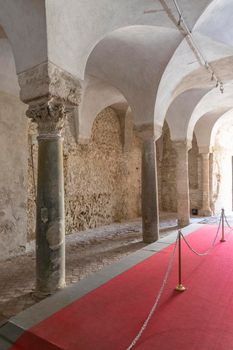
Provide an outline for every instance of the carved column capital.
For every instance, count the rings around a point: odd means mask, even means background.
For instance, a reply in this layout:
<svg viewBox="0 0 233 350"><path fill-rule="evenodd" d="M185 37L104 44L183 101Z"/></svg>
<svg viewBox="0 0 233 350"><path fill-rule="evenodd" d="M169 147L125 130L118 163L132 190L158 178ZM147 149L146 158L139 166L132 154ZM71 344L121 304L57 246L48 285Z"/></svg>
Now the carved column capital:
<svg viewBox="0 0 233 350"><path fill-rule="evenodd" d="M57 66L52 63L48 61L41 64L35 67L23 72L18 75L18 79L20 87L20 96L21 100L27 104L34 100L45 97L51 97L51 96L59 98L71 104L75 105L79 105L81 100L81 95L82 87L80 81L69 73L63 70Z"/></svg>
<svg viewBox="0 0 233 350"><path fill-rule="evenodd" d="M64 102L58 98L52 97L50 98L43 98L30 102L29 107L26 114L33 122L37 123L38 128L38 132L40 136L49 137L49 135L54 136L60 136L64 125L65 118L69 110Z"/></svg>
<svg viewBox="0 0 233 350"><path fill-rule="evenodd" d="M212 154L212 147L206 146L199 146L199 154L202 154L200 155L204 154L208 154L208 156L211 152Z"/></svg>
<svg viewBox="0 0 233 350"><path fill-rule="evenodd" d="M192 144L191 141L187 140L174 140L173 142L172 140L172 145L175 150L178 154L184 152L184 151L187 152L192 148Z"/></svg>
<svg viewBox="0 0 233 350"><path fill-rule="evenodd" d="M145 124L135 125L134 128L139 138L141 138L141 140L145 141L149 139L153 138L154 142L158 140L162 133L162 127L159 125L152 123L147 123Z"/></svg>
<svg viewBox="0 0 233 350"><path fill-rule="evenodd" d="M66 117L68 113L73 113L73 108L79 105L81 100L81 94L82 88L79 80L50 62L45 62L18 75L19 84L21 89L20 92L20 96L22 101L29 105L29 107L26 114L32 121L37 123L40 137L49 137L60 136Z"/></svg>

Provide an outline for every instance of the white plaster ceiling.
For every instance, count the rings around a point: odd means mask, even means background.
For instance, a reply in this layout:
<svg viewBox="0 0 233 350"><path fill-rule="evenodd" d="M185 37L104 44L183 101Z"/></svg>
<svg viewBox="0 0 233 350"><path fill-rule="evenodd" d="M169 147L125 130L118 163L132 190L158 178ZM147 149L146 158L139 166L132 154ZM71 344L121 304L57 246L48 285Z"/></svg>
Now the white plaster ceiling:
<svg viewBox="0 0 233 350"><path fill-rule="evenodd" d="M154 117L157 123L163 124L164 115L166 115L168 108L178 95L189 89L200 88L208 88L209 90L215 87L216 82L211 80L211 75L205 68L200 66L194 54L186 41L183 41L176 51L174 55L167 66L160 83L156 100ZM196 34L197 41L201 50L205 55L206 59L210 62L223 82L226 82L233 79L233 70L231 69L233 62L233 48L220 43L214 42L210 39ZM219 89L217 89L217 90L219 94Z"/></svg>
<svg viewBox="0 0 233 350"><path fill-rule="evenodd" d="M232 9L233 5L232 0L217 0L212 2L205 12L204 16L199 18L194 28L196 32L197 31L215 40L216 41L221 42L229 46L233 46L233 28L232 24L233 18L233 13Z"/></svg>
<svg viewBox="0 0 233 350"><path fill-rule="evenodd" d="M193 135L194 129L195 127L195 135L201 128L196 126L198 125L204 126L206 121L206 127L201 132L204 136L206 131L208 135L210 125L215 126L211 124L217 114L219 118L220 116L233 107L233 83L227 83L224 88L224 94L220 93L218 89L214 88L210 91L208 88L202 89L194 89L188 90L177 96L176 98L170 106L166 115L166 120L169 126L172 141L173 140L183 140L187 139L191 142ZM203 146L203 141L200 140Z"/></svg>
<svg viewBox="0 0 233 350"><path fill-rule="evenodd" d="M189 120L187 131L187 137L188 139L192 139L192 137L193 131L198 120L204 115L208 113L210 113L214 111L220 111L220 115L223 110L231 109L233 106L233 84L228 83L225 87L224 92L223 94L219 93L216 89L213 89L204 96L197 104L193 111Z"/></svg>
<svg viewBox="0 0 233 350"><path fill-rule="evenodd" d="M153 123L154 110L154 106L158 84L166 65L181 39L180 33L176 30L162 27L148 26L132 26L114 31L99 43L95 48L89 58L86 69L87 73L105 81L114 86L124 95L132 109L135 119L135 124Z"/></svg>
<svg viewBox="0 0 233 350"><path fill-rule="evenodd" d="M7 37L3 28L0 26L0 38L7 38Z"/></svg>
<svg viewBox="0 0 233 350"><path fill-rule="evenodd" d="M11 44L14 55L17 73L21 72L30 68L47 60L48 56L47 43L46 14L45 9L45 0L0 0L0 24L7 36Z"/></svg>
<svg viewBox="0 0 233 350"><path fill-rule="evenodd" d="M45 0L0 0L0 75L1 79L0 88L18 95L18 86L15 74L26 70L48 60L77 77L83 80L84 91L82 105L79 112L82 116L79 121L84 136L89 134L94 114L107 103L111 104L127 100L133 111L136 124L143 124L154 120L155 124L162 126L165 116L169 120L173 136L179 131L183 138L186 129L189 138L198 118L216 109L215 101L220 93L215 89L216 93L212 92L214 85L205 69L199 65L197 58L177 27L178 16L172 0L120 0L116 1L104 0ZM178 0L183 16L206 59L210 62L221 80L226 84L233 79L232 69L233 59L233 0ZM219 99L219 103L229 107L227 91ZM205 93L209 106L206 110ZM4 38L5 33L9 41ZM9 50L9 42L12 50Z"/></svg>
<svg viewBox="0 0 233 350"><path fill-rule="evenodd" d="M184 92L178 96L170 106L167 113L166 118L170 131L171 140L175 141L186 140L189 127L190 118L191 118L193 111L198 103L202 100L203 96L205 96L207 91L206 89L195 89L189 90ZM192 139L192 132L191 136L188 138L190 142Z"/></svg>
<svg viewBox="0 0 233 350"><path fill-rule="evenodd" d="M229 107L224 107L226 108L219 108L216 110L212 110L211 112L207 113L200 118L197 122L195 126L194 132L196 137L198 146L200 151L207 151L205 152L211 151L211 150L214 145L214 140L213 131L215 126L225 113L229 111Z"/></svg>
<svg viewBox="0 0 233 350"><path fill-rule="evenodd" d="M229 109L229 110L222 114L221 116L214 125L212 129L210 142L211 146L214 146L215 144L216 137L218 132L222 132L223 129L223 134L221 138L218 141L223 148L227 148L231 150L232 153L233 145L233 139L231 136L231 132L233 124L232 120L233 113L233 109ZM227 135L225 135L227 139L224 138L224 133L226 132L227 130ZM229 140L229 135L231 138L231 140Z"/></svg>
<svg viewBox="0 0 233 350"><path fill-rule="evenodd" d="M175 23L177 19L177 14L172 0L161 0L157 1L149 0L121 0L115 1L103 0L99 1L93 0L68 0L16 0L0 0L0 23L11 43L15 58L17 73L21 72L38 64L43 62L48 59L62 68L80 78L84 78L85 66L89 55L98 42L114 30L131 25L149 25L162 26L170 28L175 28ZM196 1L194 7L190 0L180 0L183 12L192 27L206 7L212 1L208 0ZM144 13L145 10L155 9L155 13Z"/></svg>
<svg viewBox="0 0 233 350"><path fill-rule="evenodd" d="M103 81L93 77L89 76L85 80L82 102L79 111L78 121L79 137L78 135L79 141L84 143L91 137L92 127L94 121L97 115L105 108L112 105L119 103L126 103L126 101L122 94L115 88Z"/></svg>
<svg viewBox="0 0 233 350"><path fill-rule="evenodd" d="M46 2L48 33L49 59L82 79L84 75L86 63L91 52L98 43L110 33L118 29L134 25L142 25L161 26L174 29L178 16L172 0L155 0L119 0L115 1L105 0L98 1L94 0L69 0L69 6L66 0L50 0ZM180 0L180 4L183 10L183 14L187 20L191 28L210 2L210 0L197 0L193 1L187 0ZM156 9L155 13L144 13L146 10Z"/></svg>

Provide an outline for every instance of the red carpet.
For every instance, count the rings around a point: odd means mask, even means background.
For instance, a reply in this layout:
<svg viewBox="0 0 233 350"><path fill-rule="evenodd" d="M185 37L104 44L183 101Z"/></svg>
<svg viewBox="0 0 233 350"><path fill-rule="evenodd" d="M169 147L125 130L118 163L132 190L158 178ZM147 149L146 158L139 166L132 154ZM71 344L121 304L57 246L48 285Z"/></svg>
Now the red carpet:
<svg viewBox="0 0 233 350"><path fill-rule="evenodd" d="M50 317L34 327L24 334L10 350L54 350L58 349L77 350L126 350L137 333L148 314L163 280L164 276L173 247L172 245L83 297ZM183 244L183 282L187 289L184 293L177 294L174 290L177 280L177 258L172 269L164 293L156 311L143 335L135 347L138 350L150 350L154 349L169 350L228 350L233 349L233 233L226 234L227 243L219 243L219 239L210 255L203 257L196 256ZM212 241L216 231L216 227L206 225L187 237L188 241L199 251L205 250Z"/></svg>

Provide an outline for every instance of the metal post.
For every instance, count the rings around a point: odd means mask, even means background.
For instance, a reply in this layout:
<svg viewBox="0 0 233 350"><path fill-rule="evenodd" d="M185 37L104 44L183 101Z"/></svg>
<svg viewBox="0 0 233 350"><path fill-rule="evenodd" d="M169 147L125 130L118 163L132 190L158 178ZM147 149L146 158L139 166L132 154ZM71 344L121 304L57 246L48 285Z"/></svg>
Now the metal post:
<svg viewBox="0 0 233 350"><path fill-rule="evenodd" d="M225 217L224 208L222 208L221 215L222 229L222 237L220 241L221 242L225 242L226 241L225 238L224 227L224 223Z"/></svg>
<svg viewBox="0 0 233 350"><path fill-rule="evenodd" d="M175 289L176 291L181 292L185 291L186 289L182 284L182 260L181 253L182 255L181 248L181 230L179 230L178 235L179 235L178 238L178 274L179 280L178 284Z"/></svg>

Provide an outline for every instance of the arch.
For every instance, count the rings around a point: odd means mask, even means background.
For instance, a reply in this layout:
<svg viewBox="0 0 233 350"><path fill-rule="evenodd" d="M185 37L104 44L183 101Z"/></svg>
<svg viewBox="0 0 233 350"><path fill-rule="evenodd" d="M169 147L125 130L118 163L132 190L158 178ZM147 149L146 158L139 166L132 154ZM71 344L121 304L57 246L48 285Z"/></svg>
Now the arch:
<svg viewBox="0 0 233 350"><path fill-rule="evenodd" d="M81 143L87 143L91 136L93 123L97 115L105 108L114 104L119 103L126 103L124 96L115 88L111 86L105 82L99 79L92 77L87 77L85 81L83 96L78 115L78 120L76 121L78 124L78 141Z"/></svg>
<svg viewBox="0 0 233 350"><path fill-rule="evenodd" d="M220 94L215 90L217 89L213 89L204 96L196 106L190 118L187 130L187 138L189 139L191 136L193 132L195 126L198 120L204 115L213 111L217 112L221 115L222 114L233 106L233 84L226 84L224 94Z"/></svg>
<svg viewBox="0 0 233 350"><path fill-rule="evenodd" d="M210 75L204 67L200 67L193 54L190 50L187 43L183 42L176 51L176 54L173 56L166 69L161 80L158 90L155 107L154 120L158 123L162 123L163 119L172 103L179 95L188 90L204 88L210 90L216 87L216 82L213 82ZM203 46L205 42L207 47L213 47L213 54L218 54L223 56L212 62L211 64L223 81L229 82L233 79L232 68L231 70L233 59L233 49L220 45L213 45L209 42L203 41ZM220 94L219 88L215 90ZM183 69L180 69L181 65Z"/></svg>
<svg viewBox="0 0 233 350"><path fill-rule="evenodd" d="M233 110L233 108L228 108L225 112L220 115L216 122L213 126L211 134L210 143L211 146L214 146L214 142L218 129L222 122L224 122L224 119L228 119L230 115L231 116L232 116Z"/></svg>
<svg viewBox="0 0 233 350"><path fill-rule="evenodd" d="M47 44L46 16L45 1L39 0L26 0L10 1L0 0L0 5L1 9L0 14L0 24L4 30L5 33L10 42L14 56L17 73L20 73L41 63L48 59Z"/></svg>
<svg viewBox="0 0 233 350"><path fill-rule="evenodd" d="M89 57L86 67L86 73L104 81L118 89L124 95L132 109L134 116L136 125L147 124L152 124L153 120L155 101L157 89L163 72L170 58L181 39L181 34L176 30L162 27L148 26L132 26L121 28L109 34L101 41L96 46ZM168 45L163 45L165 41Z"/></svg>
<svg viewBox="0 0 233 350"><path fill-rule="evenodd" d="M205 58L213 66L221 80L228 81L233 78L232 71L233 41L227 40L220 40L219 35L215 35L217 31L221 33L232 31L231 20L224 21L223 14L226 14L227 20L232 12L233 3L228 0L222 1L220 6L219 0L214 0L206 9L197 21L192 31L193 36ZM200 67L197 58L185 39L184 39L175 52L166 69L161 80L156 101L154 119L161 124L172 102L180 94L187 90L195 88L209 88L210 90L214 87L215 82L211 81L211 77L204 67ZM219 7L222 10L219 12ZM214 12L215 17L212 16Z"/></svg>
<svg viewBox="0 0 233 350"><path fill-rule="evenodd" d="M198 103L203 97L206 93L206 89L193 89L184 92L177 97L170 106L166 116L166 120L169 126L171 134L171 138L173 141L184 140L188 139L190 142L192 139L192 134L191 132L187 135L189 124L190 119L194 109Z"/></svg>
<svg viewBox="0 0 233 350"><path fill-rule="evenodd" d="M176 97L176 98L170 106L167 113L166 118L170 128L171 132L171 136L172 140L184 140L186 139L190 141L192 140L194 129L196 124L200 118L206 115L210 118L210 115L221 115L231 108L233 105L233 83L225 84L225 89L224 94L220 94L217 89L208 90L210 89L192 89L184 92Z"/></svg>
<svg viewBox="0 0 233 350"><path fill-rule="evenodd" d="M17 78L15 63L13 54L11 46L9 41L6 37L2 36L1 38L0 36L0 91L11 94L17 96L19 96L19 86Z"/></svg>
<svg viewBox="0 0 233 350"><path fill-rule="evenodd" d="M233 4L231 0L215 0L208 6L204 14L199 19L194 27L194 30L201 32L205 35L210 37L215 40L219 42L225 43L227 45L233 46L233 37L232 18ZM213 18L218 19L213 21ZM226 28L226 30L223 29Z"/></svg>
<svg viewBox="0 0 233 350"><path fill-rule="evenodd" d="M81 79L84 79L86 63L89 56L97 44L110 33L121 28L135 25L158 26L162 26L166 28L175 28L174 24L171 20L171 14L176 13L175 9L173 4L169 4L169 9L161 2L151 2L151 0L121 0L113 2L106 0L99 2L92 0L87 1L83 0L78 2L75 0L69 0L69 7L66 0L57 0L55 1L47 1L46 7L48 22L48 38L50 50L49 59L53 62ZM192 28L196 21L212 0L205 0L193 2L186 0L183 3L183 12ZM146 10L150 10L151 8L155 9L155 13L145 13ZM54 36L54 28L56 28L56 36ZM66 35L62 35L65 31Z"/></svg>
<svg viewBox="0 0 233 350"><path fill-rule="evenodd" d="M200 151L202 151L202 152L211 150L214 144L214 136L213 131L216 124L217 124L219 119L230 109L228 108L227 107L225 111L224 108L222 111L216 110L212 110L211 112L207 113L200 118L197 122L194 129L194 133L196 134L197 142Z"/></svg>

